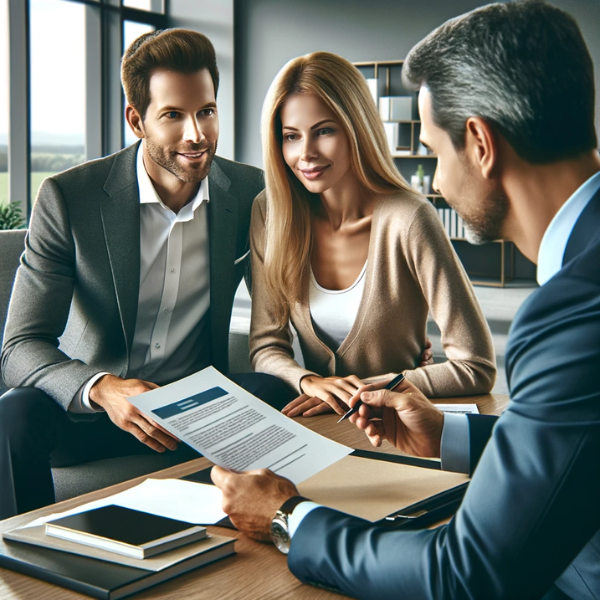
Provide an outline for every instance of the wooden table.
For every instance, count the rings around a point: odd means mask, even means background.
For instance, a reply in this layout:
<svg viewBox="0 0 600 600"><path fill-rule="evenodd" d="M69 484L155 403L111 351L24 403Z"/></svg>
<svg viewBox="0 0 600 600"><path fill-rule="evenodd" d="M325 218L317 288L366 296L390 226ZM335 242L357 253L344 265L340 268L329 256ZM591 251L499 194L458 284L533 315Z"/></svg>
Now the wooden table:
<svg viewBox="0 0 600 600"><path fill-rule="evenodd" d="M133 596L137 599L181 600L205 598L224 600L238 600L245 597L249 600L268 599L340 599L339 595L301 584L287 569L286 557L271 545L257 543L230 529L210 527L215 533L238 538L236 545L236 555L178 577ZM84 599L89 597L4 569L0 569L0 600L67 600ZM0 533L12 529L41 516L67 510L84 503L111 495L137 485L150 476L146 475L129 481L84 495L0 522ZM312 429L350 447L367 450L373 449L364 435L348 422L336 426L337 415L324 415L317 417L295 419ZM500 394L489 394L484 396L444 399L443 403L460 402L477 403L480 413L500 415L508 403L508 397ZM178 478L205 468L212 464L206 459L202 458L152 474L152 478ZM399 453L386 442L378 451ZM0 548L4 544L0 538Z"/></svg>

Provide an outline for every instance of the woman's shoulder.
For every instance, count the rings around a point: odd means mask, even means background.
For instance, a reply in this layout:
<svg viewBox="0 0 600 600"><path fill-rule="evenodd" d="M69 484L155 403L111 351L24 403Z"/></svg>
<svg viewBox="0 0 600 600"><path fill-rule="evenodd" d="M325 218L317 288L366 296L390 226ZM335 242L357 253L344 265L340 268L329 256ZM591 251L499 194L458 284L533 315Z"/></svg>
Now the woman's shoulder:
<svg viewBox="0 0 600 600"><path fill-rule="evenodd" d="M436 212L430 201L415 191L409 190L403 190L394 194L383 196L378 200L376 209L380 223L386 223L389 219L390 223L398 227L410 227L415 217L423 218L422 215L430 216Z"/></svg>
<svg viewBox="0 0 600 600"><path fill-rule="evenodd" d="M267 203L267 194L264 188L255 198L253 203L252 210L253 219L260 219L263 223L266 219Z"/></svg>

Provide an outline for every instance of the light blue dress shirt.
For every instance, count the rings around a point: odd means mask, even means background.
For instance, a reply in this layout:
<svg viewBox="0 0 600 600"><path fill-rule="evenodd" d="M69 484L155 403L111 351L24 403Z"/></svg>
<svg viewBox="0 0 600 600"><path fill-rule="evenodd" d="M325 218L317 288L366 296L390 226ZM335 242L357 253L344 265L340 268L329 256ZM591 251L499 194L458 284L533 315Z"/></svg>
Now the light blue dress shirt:
<svg viewBox="0 0 600 600"><path fill-rule="evenodd" d="M600 171L581 185L557 212L547 229L543 237L538 254L537 278L538 284L543 285L557 273L561 270L563 258L570 235L579 217L591 199L600 188ZM468 449L469 440L468 423L468 417L463 414L457 414L445 413L441 444L441 464L443 470L468 473L470 459ZM289 518L289 530L292 537L306 515L322 505L308 501L298 504Z"/></svg>

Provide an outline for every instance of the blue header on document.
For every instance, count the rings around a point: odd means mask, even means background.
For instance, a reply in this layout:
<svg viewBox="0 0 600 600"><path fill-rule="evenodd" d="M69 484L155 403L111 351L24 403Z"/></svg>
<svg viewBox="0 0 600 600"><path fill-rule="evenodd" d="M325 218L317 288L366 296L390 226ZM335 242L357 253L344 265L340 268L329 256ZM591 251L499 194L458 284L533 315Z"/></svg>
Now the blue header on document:
<svg viewBox="0 0 600 600"><path fill-rule="evenodd" d="M171 404L159 408L152 411L154 414L163 419L167 419L175 415L180 414L209 402L218 398L228 395L229 393L220 387L214 387L203 392Z"/></svg>

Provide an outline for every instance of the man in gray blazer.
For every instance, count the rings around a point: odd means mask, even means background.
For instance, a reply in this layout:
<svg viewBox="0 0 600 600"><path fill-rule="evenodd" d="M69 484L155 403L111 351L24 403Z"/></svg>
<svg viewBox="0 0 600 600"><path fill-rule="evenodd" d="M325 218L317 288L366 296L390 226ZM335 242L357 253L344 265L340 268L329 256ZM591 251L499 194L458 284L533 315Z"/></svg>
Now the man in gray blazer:
<svg viewBox="0 0 600 600"><path fill-rule="evenodd" d="M410 531L389 523L372 523L308 502L290 482L268 471L237 475L214 466L212 479L224 490L224 508L238 528L256 539L268 540L270 531L280 550L289 550L288 566L300 580L359 598L453 599L600 598L600 383L600 166L594 122L595 94L592 61L576 22L564 12L539 0L491 4L442 25L412 50L404 63L404 82L420 90L421 140L439 157L434 186L463 217L474 240L481 242L501 238L513 240L525 255L537 263L540 288L524 303L512 324L506 354L511 401L500 419L483 415L443 415L408 381L394 391L359 391L363 404L352 419L378 447L385 438L401 450L441 457L443 468L474 474L461 506L450 523L432 530Z"/></svg>
<svg viewBox="0 0 600 600"><path fill-rule="evenodd" d="M12 295L2 351L2 375L13 389L0 398L0 520L54 502L51 465L58 466L121 455L177 449L177 441L131 405L126 398L189 375L211 364L228 373L228 335L234 294L248 266L248 234L252 201L264 186L261 170L217 157L218 121L216 99L219 77L212 43L202 34L184 30L166 30L143 35L126 50L122 66L122 79L128 102L126 113L128 123L141 142L111 156L85 164L44 180L33 210L26 245ZM275 378L261 374L231 375L232 379L266 401L281 406L290 398L288 388ZM173 456L173 462L194 457L182 447Z"/></svg>

